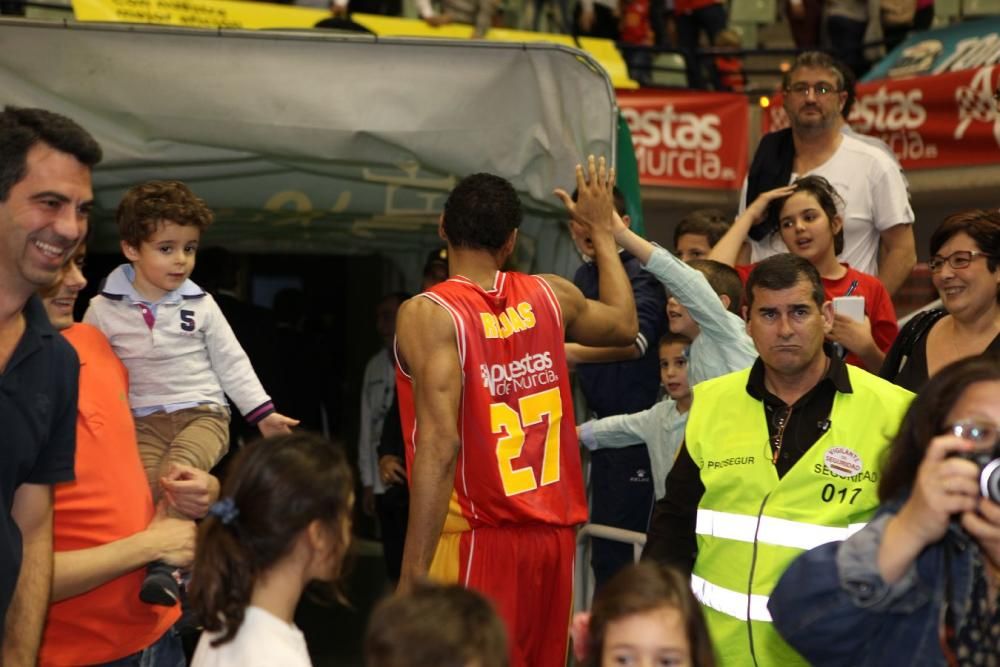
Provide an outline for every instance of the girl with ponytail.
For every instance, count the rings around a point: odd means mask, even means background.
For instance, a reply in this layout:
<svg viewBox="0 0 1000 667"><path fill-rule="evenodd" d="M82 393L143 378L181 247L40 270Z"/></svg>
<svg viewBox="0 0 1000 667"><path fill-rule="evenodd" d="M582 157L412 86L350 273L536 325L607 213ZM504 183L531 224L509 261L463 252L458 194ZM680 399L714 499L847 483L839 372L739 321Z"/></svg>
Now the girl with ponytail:
<svg viewBox="0 0 1000 667"><path fill-rule="evenodd" d="M350 542L353 481L342 449L322 438L303 432L255 442L243 448L234 461L219 498L199 530L189 601L206 629L197 646L191 667L213 667L226 665L303 667L311 665L303 635L293 623L294 612L303 590L310 581L333 582L338 576Z"/></svg>

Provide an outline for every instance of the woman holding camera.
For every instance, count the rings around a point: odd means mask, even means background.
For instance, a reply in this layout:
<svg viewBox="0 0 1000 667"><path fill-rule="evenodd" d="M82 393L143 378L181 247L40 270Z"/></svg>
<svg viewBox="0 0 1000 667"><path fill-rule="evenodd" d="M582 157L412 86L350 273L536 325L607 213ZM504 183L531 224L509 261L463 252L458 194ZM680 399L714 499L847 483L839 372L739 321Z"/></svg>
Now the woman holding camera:
<svg viewBox="0 0 1000 667"><path fill-rule="evenodd" d="M844 542L827 543L800 556L783 575L768 604L776 630L813 665L1000 665L1000 396L1000 360L983 356L964 359L939 371L914 400L891 447L879 481L880 510L870 523ZM844 477L847 499L856 483Z"/></svg>
<svg viewBox="0 0 1000 667"><path fill-rule="evenodd" d="M973 209L948 216L934 232L930 241L931 258L928 263L933 283L945 308L925 311L912 318L901 331L886 356L879 375L895 384L916 392L941 368L959 359L984 353L1000 355L1000 212Z"/></svg>

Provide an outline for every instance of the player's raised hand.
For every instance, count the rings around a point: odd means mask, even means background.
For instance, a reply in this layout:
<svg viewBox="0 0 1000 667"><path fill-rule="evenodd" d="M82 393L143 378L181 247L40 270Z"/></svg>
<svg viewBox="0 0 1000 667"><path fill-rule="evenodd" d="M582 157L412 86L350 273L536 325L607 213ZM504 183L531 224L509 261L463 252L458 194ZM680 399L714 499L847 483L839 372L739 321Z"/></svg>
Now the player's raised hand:
<svg viewBox="0 0 1000 667"><path fill-rule="evenodd" d="M257 425L262 435L266 437L291 433L291 428L300 424L299 420L293 419L275 412L259 421Z"/></svg>
<svg viewBox="0 0 1000 667"><path fill-rule="evenodd" d="M580 164L576 166L577 201L573 202L571 196L561 189L557 189L555 193L562 201L572 219L589 229L592 235L604 233L610 235L613 230L613 219L614 205L613 192L615 173L613 168L609 169L603 156L598 159L592 155L588 157L586 168Z"/></svg>

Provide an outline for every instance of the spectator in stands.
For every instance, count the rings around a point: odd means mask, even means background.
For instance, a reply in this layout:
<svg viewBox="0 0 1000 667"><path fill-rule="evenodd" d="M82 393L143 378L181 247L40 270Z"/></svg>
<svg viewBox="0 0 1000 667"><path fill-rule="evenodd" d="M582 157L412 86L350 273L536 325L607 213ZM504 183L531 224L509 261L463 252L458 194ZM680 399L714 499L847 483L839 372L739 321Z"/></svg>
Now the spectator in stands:
<svg viewBox="0 0 1000 667"><path fill-rule="evenodd" d="M650 0L623 0L620 24L620 48L628 66L629 76L643 86L649 85L651 78L652 53L645 48L653 45L653 36L649 23Z"/></svg>
<svg viewBox="0 0 1000 667"><path fill-rule="evenodd" d="M566 344L567 362L576 365L577 377L591 414L598 418L633 413L648 409L656 403L659 392L658 356L655 344L667 330L665 293L654 277L642 269L639 260L628 251L620 251L619 256L631 283L639 322L639 333L633 345L620 348L592 348L573 343ZM648 452L644 443L627 448L594 452L591 457L591 522L641 532L646 530L654 492ZM587 298L598 298L600 278L593 245L584 227L575 221L570 221L570 233L585 263L576 272L573 282ZM592 551L592 566L598 588L616 572L634 559L631 546L595 538ZM615 188L615 207L625 226L629 223L624 196Z"/></svg>
<svg viewBox="0 0 1000 667"><path fill-rule="evenodd" d="M665 491L664 483L683 439L684 428L691 403L691 390L688 380L687 371L691 339L682 334L668 332L661 337L658 347L661 383L666 397L647 410L629 415L617 415L583 423L577 428L580 444L591 451L645 444L648 450L656 498L662 498Z"/></svg>
<svg viewBox="0 0 1000 667"><path fill-rule="evenodd" d="M126 370L103 335L90 325L73 322L73 306L86 282L81 271L86 248L81 244L55 284L39 292L51 323L71 343L81 359L74 482L55 486L54 499L52 604L48 612L38 663L44 667L125 662L137 665L183 665L181 640L172 628L181 615L180 608L146 604L138 598L146 564L159 559L179 568L189 565L194 555L195 525L190 519L201 518L218 495L218 481L207 473L187 466L176 465L164 478L165 500L185 519L168 517L162 507L156 512L138 452L134 422L127 401L128 379Z"/></svg>
<svg viewBox="0 0 1000 667"><path fill-rule="evenodd" d="M864 43L869 20L869 7L873 4L866 0L826 0L826 25L829 41L836 56L851 68L858 79L866 73L870 65L864 54ZM876 22L880 18L875 16Z"/></svg>
<svg viewBox="0 0 1000 667"><path fill-rule="evenodd" d="M797 50L813 50L820 46L820 37L824 0L785 0L785 12Z"/></svg>
<svg viewBox="0 0 1000 667"><path fill-rule="evenodd" d="M579 0L574 8L573 25L573 36L584 36L608 39L618 42L619 37L619 20L621 13L619 0Z"/></svg>
<svg viewBox="0 0 1000 667"><path fill-rule="evenodd" d="M787 186L763 193L734 223L732 227L713 249L710 258L731 265L735 262L749 230L766 218L769 206L779 209L779 234L788 251L809 261L820 272L827 300L845 296L863 297L865 320L859 322L844 314L835 313L833 328L828 337L849 353L846 362L874 372L881 368L886 353L896 338L898 326L891 298L878 279L839 262L837 256L843 245L843 222L837 210L842 207L839 196L822 176L806 176ZM744 281L754 266L736 267Z"/></svg>
<svg viewBox="0 0 1000 667"><path fill-rule="evenodd" d="M995 665L1000 654L1000 626L996 609L1000 576L1000 478L993 472L992 500L979 485L990 474L969 458L975 454L994 460L1000 453L1000 360L975 356L952 364L933 377L914 400L893 443L879 483L880 511L870 523L845 541L829 543L809 551L792 563L774 590L769 605L777 629L811 664L821 667L840 665Z"/></svg>
<svg viewBox="0 0 1000 667"><path fill-rule="evenodd" d="M0 663L11 665L34 665L50 595L52 568L52 486L74 479L75 430L79 361L71 346L52 328L36 291L53 283L86 233L93 196L90 171L101 160L101 149L89 134L69 118L41 109L7 107L0 114L0 386L0 423L3 429L3 463L0 467Z"/></svg>
<svg viewBox="0 0 1000 667"><path fill-rule="evenodd" d="M673 238L675 255L684 262L688 262L693 259L699 259L708 258L712 248L723 236L731 225L731 221L720 211L716 209L698 209L683 217L675 228Z"/></svg>
<svg viewBox="0 0 1000 667"><path fill-rule="evenodd" d="M381 529L384 555L390 580L395 581L399 578L399 564L405 539L405 520L400 526L400 518L390 498L387 506L385 495L388 486L381 475L377 452L386 420L391 416L390 409L395 403L395 370L393 348L397 310L410 295L401 292L385 295L376 306L375 323L381 346L366 364L362 382L358 445L358 465L363 491L363 511L370 516L377 515Z"/></svg>
<svg viewBox="0 0 1000 667"><path fill-rule="evenodd" d="M651 0L650 7L650 25L654 35L654 44L659 48L669 48L678 44L678 39L674 14L674 0Z"/></svg>
<svg viewBox="0 0 1000 667"><path fill-rule="evenodd" d="M741 199L740 213L762 193L792 182L795 178L808 175L824 176L838 192L846 193L843 213L845 244L840 259L859 271L878 276L891 295L900 288L916 261L912 224L914 219L905 184L898 166L882 151L841 133L841 110L846 101L843 79L830 57L819 52L808 52L800 55L784 77L784 106L791 124L791 128L763 136L754 156ZM777 211L773 211L765 222L751 230L751 262L786 250L779 238L770 235L777 226Z"/></svg>
<svg viewBox="0 0 1000 667"><path fill-rule="evenodd" d="M985 354L1000 355L1000 212L974 209L948 216L934 232L930 241L931 258L928 263L934 285L941 299L943 308L924 311L913 317L903 328L886 357L880 375L900 386L916 392L943 367L959 359Z"/></svg>
<svg viewBox="0 0 1000 667"><path fill-rule="evenodd" d="M703 87L702 72L702 61L699 54L701 34L706 34L708 46L714 45L717 35L726 28L728 21L725 3L721 0L674 0L674 13L677 25L678 45L683 52L687 63L688 84L690 88L698 89ZM705 61L709 66L714 87L719 88L718 72L716 71L711 58Z"/></svg>
<svg viewBox="0 0 1000 667"><path fill-rule="evenodd" d="M441 11L436 13L430 0L416 0L418 15L428 24L435 27L455 23L471 25L474 27L472 38L483 38L494 23L499 7L499 0L441 0Z"/></svg>
<svg viewBox="0 0 1000 667"><path fill-rule="evenodd" d="M713 45L717 48L731 53L717 55L714 59L714 65L718 74L720 90L741 93L745 91L746 83L746 78L742 56L738 53L742 48L742 39L739 33L734 30L726 28L716 35Z"/></svg>
<svg viewBox="0 0 1000 667"><path fill-rule="evenodd" d="M716 663L713 649L703 616L686 578L673 569L647 562L632 565L620 572L594 599L591 612L578 614L574 619L572 636L577 663L589 667L605 667L613 665L682 665L694 667L713 667Z"/></svg>
<svg viewBox="0 0 1000 667"><path fill-rule="evenodd" d="M508 667L507 640L504 625L490 601L475 591L456 585L421 583L408 593L386 599L374 611L369 622L364 644L365 663L366 667Z"/></svg>
<svg viewBox="0 0 1000 667"><path fill-rule="evenodd" d="M906 39L910 32L927 30L932 26L934 14L934 0L898 0L884 5L881 18L886 51L890 51L894 49ZM890 5L894 11L886 11L886 5Z"/></svg>
<svg viewBox="0 0 1000 667"><path fill-rule="evenodd" d="M307 667L311 664L304 637L292 621L303 589L310 581L333 582L338 578L350 543L354 483L342 448L314 434L298 433L252 442L237 455L222 490L222 499L211 506L208 517L200 526L189 601L205 627L194 655L192 667L226 667L234 665L280 665L284 667Z"/></svg>
<svg viewBox="0 0 1000 667"><path fill-rule="evenodd" d="M544 13L548 12L548 24L549 32L554 32L553 27L566 34L571 34L572 30L569 0L533 0L533 7L532 30L539 31L541 27L541 20Z"/></svg>
<svg viewBox="0 0 1000 667"><path fill-rule="evenodd" d="M762 261L750 275L746 290L749 333L761 355L752 367L696 385L683 445L666 483L666 496L656 504L644 556L693 572L692 585L702 604L721 664L797 665L803 662L775 633L763 605L781 573L797 552L848 535L851 527L866 521L877 507L876 485L880 459L910 400L911 394L840 360L823 341L834 321L817 271L807 260L785 253ZM823 498L842 492L854 502L829 502Z"/></svg>

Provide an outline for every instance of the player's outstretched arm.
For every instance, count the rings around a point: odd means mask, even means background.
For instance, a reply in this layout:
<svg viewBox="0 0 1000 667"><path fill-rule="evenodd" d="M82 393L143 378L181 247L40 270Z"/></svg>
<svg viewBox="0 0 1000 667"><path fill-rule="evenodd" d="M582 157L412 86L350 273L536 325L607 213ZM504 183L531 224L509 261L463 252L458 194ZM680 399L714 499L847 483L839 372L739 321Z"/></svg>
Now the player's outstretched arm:
<svg viewBox="0 0 1000 667"><path fill-rule="evenodd" d="M450 317L444 309L425 298L416 297L401 305L397 319L397 341L400 357L412 379L416 418L418 426L411 476L409 521L404 549L399 590L404 593L416 582L427 575L446 518L449 499L454 485L455 467L460 444L458 422L462 385L462 372L454 327Z"/></svg>
<svg viewBox="0 0 1000 667"><path fill-rule="evenodd" d="M638 320L631 285L618 254L613 234L615 227L613 199L614 169L608 170L603 156L599 161L590 155L586 170L579 164L576 169L578 200L574 203L565 191L557 189L556 193L573 219L587 228L594 247L599 279L599 301L587 300L572 283L554 275L544 276L555 292L561 307L567 332L574 341L591 346L624 346L633 343L638 332Z"/></svg>

